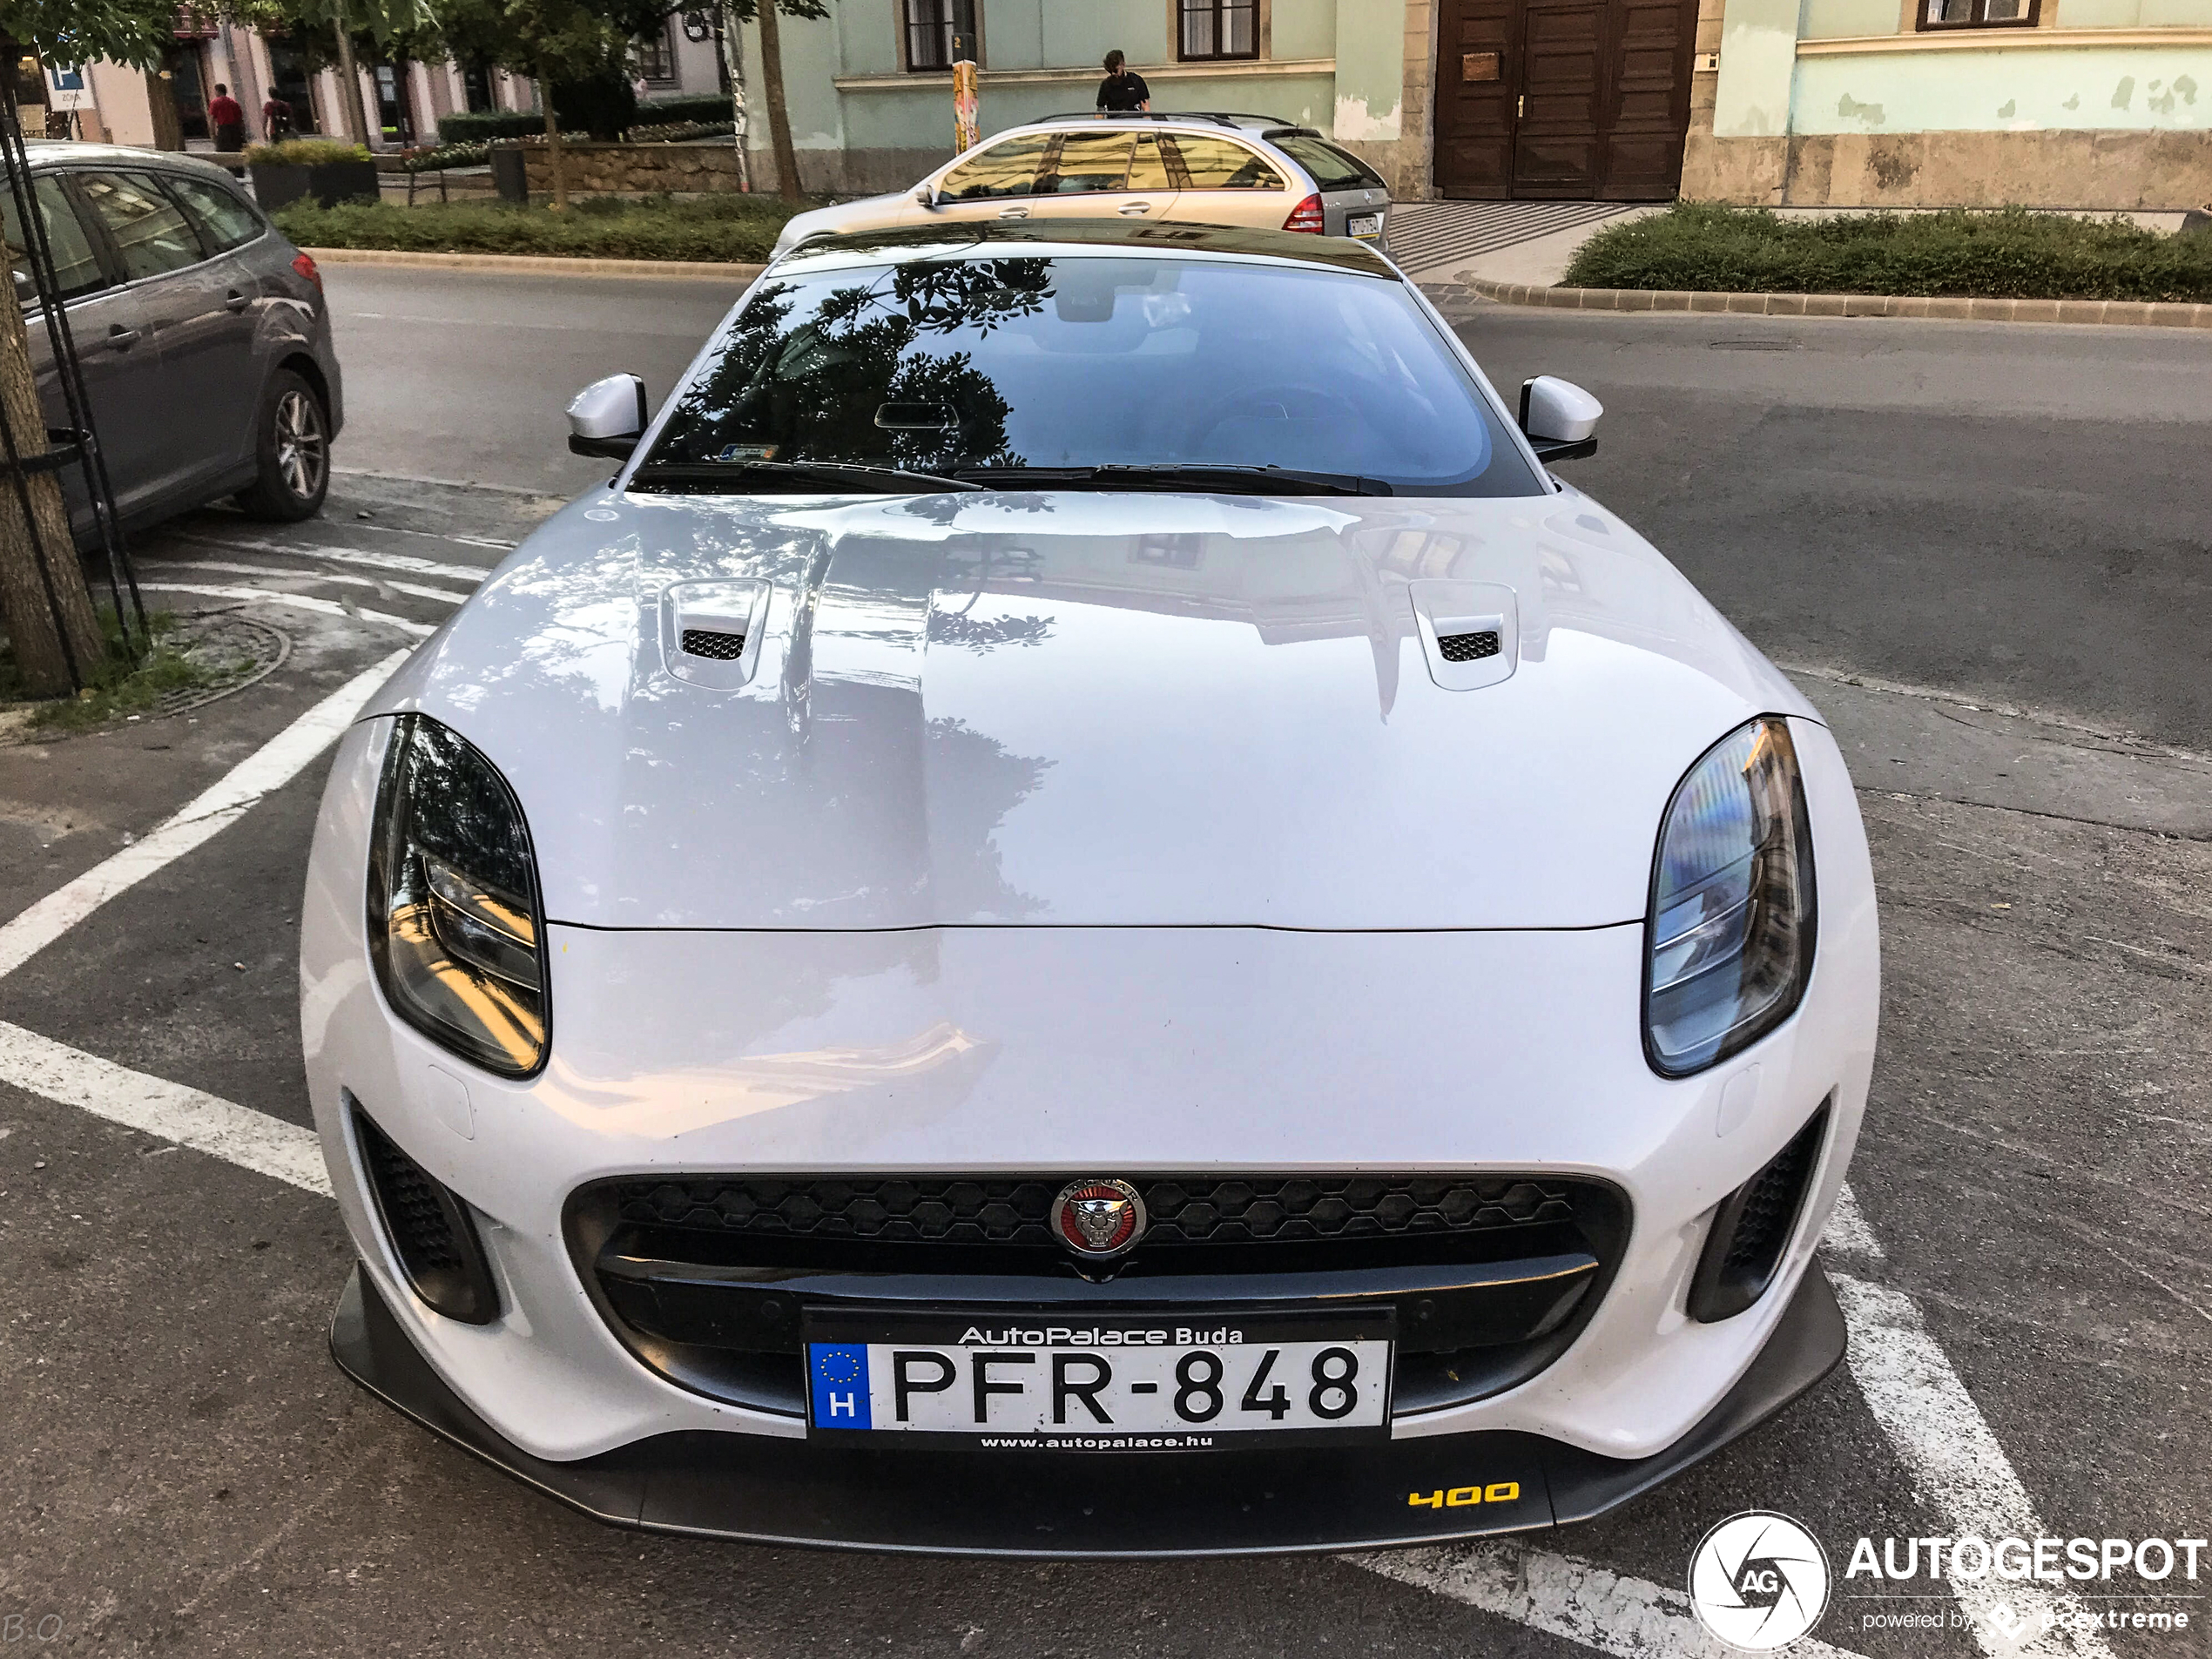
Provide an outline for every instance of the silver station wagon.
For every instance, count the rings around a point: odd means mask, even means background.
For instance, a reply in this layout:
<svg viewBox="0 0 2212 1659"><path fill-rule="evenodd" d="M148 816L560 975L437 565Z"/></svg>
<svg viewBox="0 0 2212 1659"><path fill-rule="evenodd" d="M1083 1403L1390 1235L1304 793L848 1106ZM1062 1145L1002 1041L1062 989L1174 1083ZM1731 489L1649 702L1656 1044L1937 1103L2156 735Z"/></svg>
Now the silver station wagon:
<svg viewBox="0 0 2212 1659"><path fill-rule="evenodd" d="M342 419L341 376L320 277L312 260L276 230L223 168L180 155L90 143L30 144L32 184L52 253L61 301L84 368L91 412L125 526L138 527L227 496L257 517L295 521L320 511L329 482L330 446ZM6 242L47 421L57 428L69 424L11 192L3 191ZM63 474L78 539L90 538L93 521L76 470Z"/></svg>
<svg viewBox="0 0 2212 1659"><path fill-rule="evenodd" d="M796 215L788 221L775 246L777 256L817 237L964 220L1100 218L1170 221L1350 237L1383 246L1392 199L1385 182L1365 162L1312 129L1260 114L1200 113L1059 117L1014 127L950 162L907 192L860 199Z"/></svg>

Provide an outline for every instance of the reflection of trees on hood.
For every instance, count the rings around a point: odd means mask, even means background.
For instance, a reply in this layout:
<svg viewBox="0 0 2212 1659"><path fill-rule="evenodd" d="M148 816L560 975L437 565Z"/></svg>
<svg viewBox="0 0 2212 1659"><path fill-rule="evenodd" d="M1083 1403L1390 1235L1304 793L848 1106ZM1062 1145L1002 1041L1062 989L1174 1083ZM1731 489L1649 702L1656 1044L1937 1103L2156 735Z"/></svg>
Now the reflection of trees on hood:
<svg viewBox="0 0 2212 1659"><path fill-rule="evenodd" d="M1008 448L1005 426L1011 407L965 349L934 353L925 342L957 334L987 334L1005 320L1037 314L1050 294L1050 261L1039 258L908 263L824 294L810 317L790 326L802 291L794 284L780 284L759 294L722 343L712 368L680 399L670 428L671 458L709 461L731 448L784 460L826 459L883 462L926 470L963 466L1023 464ZM911 425L879 425L885 405L902 406ZM943 412L946 425L928 424L933 412Z"/></svg>

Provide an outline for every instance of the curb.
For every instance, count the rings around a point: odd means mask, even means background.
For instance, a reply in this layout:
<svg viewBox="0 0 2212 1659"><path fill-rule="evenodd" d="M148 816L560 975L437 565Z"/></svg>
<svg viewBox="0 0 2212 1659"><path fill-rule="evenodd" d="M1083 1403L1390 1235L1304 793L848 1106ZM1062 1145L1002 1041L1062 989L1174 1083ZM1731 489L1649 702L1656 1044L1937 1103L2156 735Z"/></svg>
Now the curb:
<svg viewBox="0 0 2212 1659"><path fill-rule="evenodd" d="M559 256L439 253L391 250L309 247L302 249L320 265L348 264L583 276L650 277L678 279L727 279L741 286L752 283L765 268L765 265L695 261L621 260Z"/></svg>
<svg viewBox="0 0 2212 1659"><path fill-rule="evenodd" d="M1695 292L1564 287L1503 283L1465 273L1456 279L1472 292L1500 303L1551 308L1633 312L1677 312L1794 317L1892 317L2028 323L2082 324L2212 329L2212 303L1871 295Z"/></svg>

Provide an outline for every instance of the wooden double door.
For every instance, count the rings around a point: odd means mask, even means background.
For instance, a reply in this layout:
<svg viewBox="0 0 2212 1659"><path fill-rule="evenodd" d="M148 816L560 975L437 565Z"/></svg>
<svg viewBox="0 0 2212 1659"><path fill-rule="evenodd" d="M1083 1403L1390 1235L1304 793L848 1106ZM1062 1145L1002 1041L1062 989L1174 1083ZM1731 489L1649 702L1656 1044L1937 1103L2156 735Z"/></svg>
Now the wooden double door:
<svg viewBox="0 0 2212 1659"><path fill-rule="evenodd" d="M1673 199L1679 188L1698 0L1440 0L1434 165L1437 190L1446 198L1649 200Z"/></svg>

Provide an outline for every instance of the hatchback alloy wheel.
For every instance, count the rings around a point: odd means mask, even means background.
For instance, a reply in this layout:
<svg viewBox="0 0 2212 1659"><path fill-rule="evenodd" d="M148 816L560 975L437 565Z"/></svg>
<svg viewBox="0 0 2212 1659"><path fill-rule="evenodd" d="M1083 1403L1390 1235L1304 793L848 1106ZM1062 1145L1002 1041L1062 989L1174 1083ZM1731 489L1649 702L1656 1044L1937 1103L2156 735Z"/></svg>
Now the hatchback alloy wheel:
<svg viewBox="0 0 2212 1659"><path fill-rule="evenodd" d="M307 392L296 388L285 392L277 407L275 426L276 462L286 488L302 502L318 499L322 490L328 462L327 438L320 408Z"/></svg>

